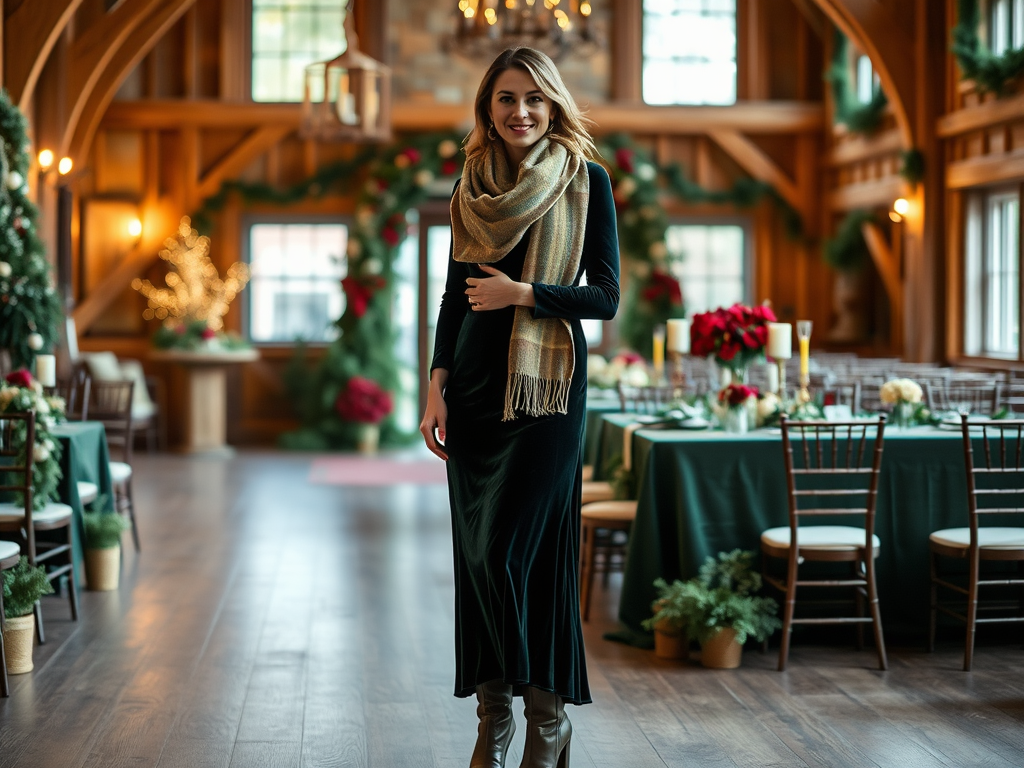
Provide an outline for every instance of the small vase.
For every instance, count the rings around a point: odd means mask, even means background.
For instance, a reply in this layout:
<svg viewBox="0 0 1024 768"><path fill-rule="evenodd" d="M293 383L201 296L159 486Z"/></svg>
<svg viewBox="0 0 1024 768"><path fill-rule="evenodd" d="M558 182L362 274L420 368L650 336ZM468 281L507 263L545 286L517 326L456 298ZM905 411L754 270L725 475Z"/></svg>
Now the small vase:
<svg viewBox="0 0 1024 768"><path fill-rule="evenodd" d="M380 432L379 425L375 424L363 424L358 435L356 446L358 452L364 455L375 455L378 449Z"/></svg>
<svg viewBox="0 0 1024 768"><path fill-rule="evenodd" d="M892 416L893 425L901 429L913 427L915 406L911 403L904 401L898 401L893 408L893 418Z"/></svg>
<svg viewBox="0 0 1024 768"><path fill-rule="evenodd" d="M33 612L23 616L6 619L3 631L7 671L11 675L28 673L34 668L33 659L33 650L35 630L35 617Z"/></svg>
<svg viewBox="0 0 1024 768"><path fill-rule="evenodd" d="M111 591L119 589L120 559L120 544L111 548L101 549L86 548L85 553L85 559L88 588L93 591Z"/></svg>
<svg viewBox="0 0 1024 768"><path fill-rule="evenodd" d="M748 410L745 404L744 405L727 407L721 417L721 425L724 431L733 434L745 434L748 430Z"/></svg>

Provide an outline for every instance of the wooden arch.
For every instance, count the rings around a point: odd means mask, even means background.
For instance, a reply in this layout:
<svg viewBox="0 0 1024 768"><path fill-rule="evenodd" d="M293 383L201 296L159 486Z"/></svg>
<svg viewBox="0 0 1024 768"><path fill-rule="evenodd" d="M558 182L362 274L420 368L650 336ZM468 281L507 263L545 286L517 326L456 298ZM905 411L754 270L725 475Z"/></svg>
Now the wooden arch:
<svg viewBox="0 0 1024 768"><path fill-rule="evenodd" d="M909 149L916 145L914 127L910 111L914 103L914 84L915 62L912 48L906 45L908 35L888 6L878 0L813 0L837 27L869 56L895 114L896 122L904 148Z"/></svg>
<svg viewBox="0 0 1024 768"><path fill-rule="evenodd" d="M31 0L31 2L22 2L4 22L4 84L12 101L25 111L32 97L41 72L57 41L84 0Z"/></svg>

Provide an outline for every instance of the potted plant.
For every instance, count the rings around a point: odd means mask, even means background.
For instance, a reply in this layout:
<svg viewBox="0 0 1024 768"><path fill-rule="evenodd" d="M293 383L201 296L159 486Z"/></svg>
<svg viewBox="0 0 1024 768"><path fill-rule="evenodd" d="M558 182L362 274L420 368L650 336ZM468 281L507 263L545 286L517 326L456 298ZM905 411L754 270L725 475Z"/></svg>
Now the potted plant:
<svg viewBox="0 0 1024 768"><path fill-rule="evenodd" d="M778 606L773 599L754 595L761 588L761 576L753 570L754 553L737 549L727 553L719 553L718 558L708 557L700 569L699 576L685 582L677 582L679 613L689 637L700 642L702 649L702 663L705 667L730 669L740 666L743 645L750 636L762 642L782 625L777 616Z"/></svg>
<svg viewBox="0 0 1024 768"><path fill-rule="evenodd" d="M33 670L33 636L35 632L34 606L41 596L54 591L43 568L30 565L27 558L23 556L15 567L3 572L4 629L3 634L8 674L22 674Z"/></svg>
<svg viewBox="0 0 1024 768"><path fill-rule="evenodd" d="M120 548L121 534L131 526L128 520L121 515L113 512L103 512L96 511L83 513L85 533L85 561L88 589L96 591L110 591L118 589L120 569Z"/></svg>
<svg viewBox="0 0 1024 768"><path fill-rule="evenodd" d="M660 577L653 583L658 592L658 598L652 603L653 617L642 622L643 628L654 631L655 643L655 655L660 658L671 659L684 659L688 657L690 640L685 630L685 608L686 592L685 585L677 580L670 584Z"/></svg>

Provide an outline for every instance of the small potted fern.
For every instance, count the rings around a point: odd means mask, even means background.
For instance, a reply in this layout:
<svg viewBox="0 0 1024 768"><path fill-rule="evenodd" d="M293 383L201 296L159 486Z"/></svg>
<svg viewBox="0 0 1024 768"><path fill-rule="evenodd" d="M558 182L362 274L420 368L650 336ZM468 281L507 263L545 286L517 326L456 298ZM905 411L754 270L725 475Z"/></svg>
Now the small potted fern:
<svg viewBox="0 0 1024 768"><path fill-rule="evenodd" d="M41 596L54 591L43 568L30 565L27 558L23 556L15 567L2 572L4 612L5 619L3 633L7 670L10 675L28 673L33 670L33 637L35 633L35 623L34 606Z"/></svg>
<svg viewBox="0 0 1024 768"><path fill-rule="evenodd" d="M699 576L687 582L684 596L681 602L689 636L700 642L702 649L702 663L705 667L727 669L740 666L743 645L750 636L764 642L782 623L777 617L778 605L772 598L754 596L761 587L761 576L753 570L755 552L737 550L719 553L718 558L708 557L700 568Z"/></svg>
<svg viewBox="0 0 1024 768"><path fill-rule="evenodd" d="M85 561L88 589L96 591L111 591L119 588L121 534L131 526L126 518L117 513L96 511L83 513L85 533Z"/></svg>
<svg viewBox="0 0 1024 768"><path fill-rule="evenodd" d="M660 577L653 583L658 592L658 597L652 604L653 617L643 621L642 626L646 629L654 632L655 644L655 655L660 658L669 659L688 659L690 639L685 631L686 611L685 603L687 591L685 583L677 580L670 584Z"/></svg>

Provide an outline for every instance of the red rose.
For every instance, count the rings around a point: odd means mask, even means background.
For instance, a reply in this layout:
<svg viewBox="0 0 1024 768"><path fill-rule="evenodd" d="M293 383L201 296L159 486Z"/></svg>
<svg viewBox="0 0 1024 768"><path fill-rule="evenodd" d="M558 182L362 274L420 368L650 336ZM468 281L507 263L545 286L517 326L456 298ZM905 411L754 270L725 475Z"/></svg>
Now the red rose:
<svg viewBox="0 0 1024 768"><path fill-rule="evenodd" d="M758 388L745 385L731 384L719 392L718 398L719 402L727 402L729 406L734 407L742 405L745 401L751 397L757 397L759 393Z"/></svg>
<svg viewBox="0 0 1024 768"><path fill-rule="evenodd" d="M212 339L216 337L216 332L207 326L202 332L200 337L204 340L208 340Z"/></svg>
<svg viewBox="0 0 1024 768"><path fill-rule="evenodd" d="M403 153L409 160L413 165L419 162L421 158L421 153L416 149L411 147L404 150Z"/></svg>
<svg viewBox="0 0 1024 768"><path fill-rule="evenodd" d="M7 374L5 379L8 383L21 388L28 388L32 387L33 381L32 377L27 369L22 368L13 371Z"/></svg>
<svg viewBox="0 0 1024 768"><path fill-rule="evenodd" d="M624 172L630 174L634 173L634 155L633 151L627 148L621 148L616 150L615 155L616 166Z"/></svg>
<svg viewBox="0 0 1024 768"><path fill-rule="evenodd" d="M355 278L351 276L346 276L341 282L348 304L356 318L360 318L364 316L368 307L369 302L372 297L372 292Z"/></svg>
<svg viewBox="0 0 1024 768"><path fill-rule="evenodd" d="M377 423L392 412L393 402L390 393L382 389L378 383L365 377L353 376L348 381L345 388L340 392L335 402L335 410L343 420L364 423Z"/></svg>
<svg viewBox="0 0 1024 768"><path fill-rule="evenodd" d="M389 246L394 247L398 245L401 239L398 231L391 227L384 227L381 232L381 237Z"/></svg>
<svg viewBox="0 0 1024 768"><path fill-rule="evenodd" d="M718 357L724 361L732 361L740 350L741 345L731 339L723 340L722 344L718 351Z"/></svg>
<svg viewBox="0 0 1024 768"><path fill-rule="evenodd" d="M442 162L441 169L442 175L449 176L453 175L457 172L458 166L457 161L450 159Z"/></svg>

